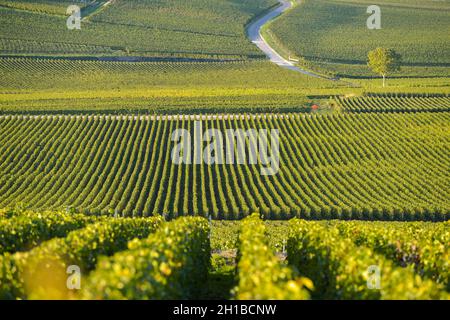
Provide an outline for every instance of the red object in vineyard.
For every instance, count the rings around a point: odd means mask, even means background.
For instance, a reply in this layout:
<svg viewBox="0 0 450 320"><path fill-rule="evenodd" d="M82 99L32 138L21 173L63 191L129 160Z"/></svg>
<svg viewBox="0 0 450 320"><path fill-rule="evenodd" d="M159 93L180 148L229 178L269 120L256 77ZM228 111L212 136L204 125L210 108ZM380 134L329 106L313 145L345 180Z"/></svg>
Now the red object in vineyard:
<svg viewBox="0 0 450 320"><path fill-rule="evenodd" d="M314 104L311 108L312 110L316 110L319 109L319 106Z"/></svg>

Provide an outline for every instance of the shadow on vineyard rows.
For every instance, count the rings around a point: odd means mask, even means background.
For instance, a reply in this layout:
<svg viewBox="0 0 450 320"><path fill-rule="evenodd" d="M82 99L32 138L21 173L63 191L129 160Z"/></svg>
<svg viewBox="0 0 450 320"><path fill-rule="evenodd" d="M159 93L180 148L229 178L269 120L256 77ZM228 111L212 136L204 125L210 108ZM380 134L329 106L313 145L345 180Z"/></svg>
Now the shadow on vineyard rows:
<svg viewBox="0 0 450 320"><path fill-rule="evenodd" d="M230 299L232 296L232 290L236 285L236 275L235 271L236 265L235 258L235 253L230 255L217 253L212 253L211 258L211 264L210 271L209 269L206 283L200 295L200 299L215 299L219 300Z"/></svg>

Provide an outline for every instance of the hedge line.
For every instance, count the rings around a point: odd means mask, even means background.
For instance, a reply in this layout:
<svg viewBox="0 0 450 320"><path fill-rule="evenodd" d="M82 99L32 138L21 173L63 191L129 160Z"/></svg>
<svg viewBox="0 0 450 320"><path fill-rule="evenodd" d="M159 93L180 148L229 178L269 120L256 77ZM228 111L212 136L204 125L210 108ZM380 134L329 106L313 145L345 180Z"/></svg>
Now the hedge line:
<svg viewBox="0 0 450 320"><path fill-rule="evenodd" d="M449 295L445 291L442 286L432 281L423 279L410 267L403 268L395 265L392 261L368 248L356 245L350 240L342 237L336 228L328 228L316 222L308 222L294 218L290 223L290 232L288 240L288 255L289 263L299 268L302 274L312 279L315 286L313 297L324 299L448 299ZM376 282L370 281L374 279L370 267L377 267L380 272L380 289L376 289ZM368 280L375 288L368 285Z"/></svg>
<svg viewBox="0 0 450 320"><path fill-rule="evenodd" d="M46 299L50 298L65 299L71 295L66 285L67 277L66 271L68 266L75 265L79 267L82 272L82 282L84 274L95 268L97 260L100 255L110 255L118 251L126 249L128 241L134 238L143 238L154 232L161 223L161 218L126 218L110 219L89 225L85 228L71 232L66 238L57 238L48 241L28 252L21 252L13 255L7 254L0 257L0 299L26 298L31 299Z"/></svg>
<svg viewBox="0 0 450 320"><path fill-rule="evenodd" d="M309 298L309 294L305 287L311 289L312 285L311 281L306 278L296 278L297 273L292 269L283 265L270 248L268 244L265 223L259 218L258 214L253 214L242 221L239 235L238 246L238 262L237 266L238 284L234 290L234 297L237 299L249 300L250 299L259 300L272 299L283 300L288 299L297 300Z"/></svg>
<svg viewBox="0 0 450 320"><path fill-rule="evenodd" d="M129 242L129 250L115 254L113 257L101 259L98 264L96 270L92 272L81 294L81 299L193 299L199 294L201 284L205 282L210 261L209 225L206 219L198 217L183 217L170 222L166 223L155 233L151 235L146 239Z"/></svg>

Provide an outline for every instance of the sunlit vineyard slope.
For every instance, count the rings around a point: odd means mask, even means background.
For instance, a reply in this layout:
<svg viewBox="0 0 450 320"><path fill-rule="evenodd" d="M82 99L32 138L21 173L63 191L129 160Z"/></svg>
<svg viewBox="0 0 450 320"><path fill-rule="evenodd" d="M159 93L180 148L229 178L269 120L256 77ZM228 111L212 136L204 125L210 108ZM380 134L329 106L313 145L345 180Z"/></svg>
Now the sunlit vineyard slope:
<svg viewBox="0 0 450 320"><path fill-rule="evenodd" d="M165 0L161 1L147 0L116 0L98 10L81 22L81 30L67 30L65 11L61 12L61 2L56 7L51 3L34 3L2 1L5 6L0 6L0 54L41 54L126 55L158 57L222 58L227 59L263 57L262 53L245 38L244 25L256 15L276 4L275 0L236 1L224 0Z"/></svg>
<svg viewBox="0 0 450 320"><path fill-rule="evenodd" d="M321 62L320 68L327 70L329 64L330 70L346 75L372 75L369 69L365 67L368 52L377 47L385 47L394 49L401 54L403 62L407 67L406 72L418 76L426 74L431 75L448 75L450 51L449 21L450 7L448 2L423 0L419 1L382 1L378 3L372 3L357 0L349 1L334 0L330 1L323 0L311 1L307 0L272 23L267 31L268 39L287 54L303 57L312 62ZM369 30L366 21L370 15L366 12L368 5L377 4L381 9L381 30ZM427 70L423 67L441 66L445 68ZM413 66L419 67L421 71L414 71ZM405 76L405 71L396 74Z"/></svg>
<svg viewBox="0 0 450 320"><path fill-rule="evenodd" d="M439 220L448 219L450 204L448 196L450 120L448 113L420 113L416 114L355 114L308 116L296 114L272 116L250 115L202 120L202 130L216 128L224 132L226 128L240 129L278 129L280 138L279 172L271 176L260 175L261 163L253 165L204 164L174 165L171 156L175 142L171 139L174 129L183 128L194 134L195 122L187 118L157 119L148 116L134 117L92 116L88 117L50 116L35 117L5 116L0 119L1 143L0 188L0 206L12 206L21 201L33 208L59 208L72 207L89 212L117 212L126 216L145 216L159 213L171 216L190 214L229 219L242 217L252 212L259 212L273 219L283 219L295 216L311 218L420 219Z"/></svg>

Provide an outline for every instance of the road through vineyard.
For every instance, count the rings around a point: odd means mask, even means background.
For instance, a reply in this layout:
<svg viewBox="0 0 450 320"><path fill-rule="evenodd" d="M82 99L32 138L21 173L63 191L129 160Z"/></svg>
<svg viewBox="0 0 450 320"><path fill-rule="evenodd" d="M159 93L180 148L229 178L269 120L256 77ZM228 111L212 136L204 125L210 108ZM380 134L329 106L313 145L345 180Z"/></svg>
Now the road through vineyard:
<svg viewBox="0 0 450 320"><path fill-rule="evenodd" d="M255 21L249 24L247 28L247 33L250 40L262 51L266 54L270 61L284 68L298 72L309 76L316 77L321 77L316 74L294 65L291 61L287 60L279 53L272 47L267 42L261 34L261 29L271 21L288 10L292 8L293 4L291 1L279 0L280 5Z"/></svg>

